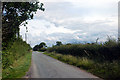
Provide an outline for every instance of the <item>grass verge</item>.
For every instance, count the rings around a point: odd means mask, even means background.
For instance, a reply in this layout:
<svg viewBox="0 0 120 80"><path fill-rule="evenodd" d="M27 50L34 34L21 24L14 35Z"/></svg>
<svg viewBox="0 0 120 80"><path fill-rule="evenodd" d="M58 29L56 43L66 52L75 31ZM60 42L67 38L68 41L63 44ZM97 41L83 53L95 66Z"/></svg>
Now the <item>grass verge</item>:
<svg viewBox="0 0 120 80"><path fill-rule="evenodd" d="M2 76L2 62L0 60L0 80L1 80Z"/></svg>
<svg viewBox="0 0 120 80"><path fill-rule="evenodd" d="M31 60L32 52L28 52L30 53L27 53L23 56L14 62L11 66L7 68L2 71L3 73L2 74L2 78L20 78L24 76L25 76L26 72L28 71L31 64Z"/></svg>
<svg viewBox="0 0 120 80"><path fill-rule="evenodd" d="M68 64L76 66L85 70L92 73L93 74L97 76L106 80L116 80L120 79L120 68L119 70L120 66L120 61L106 62L108 61L101 62L97 62L91 59L89 59L85 57L75 57L71 55L65 55L57 53L51 52L53 53L44 52L46 53L42 53L44 54L59 60Z"/></svg>

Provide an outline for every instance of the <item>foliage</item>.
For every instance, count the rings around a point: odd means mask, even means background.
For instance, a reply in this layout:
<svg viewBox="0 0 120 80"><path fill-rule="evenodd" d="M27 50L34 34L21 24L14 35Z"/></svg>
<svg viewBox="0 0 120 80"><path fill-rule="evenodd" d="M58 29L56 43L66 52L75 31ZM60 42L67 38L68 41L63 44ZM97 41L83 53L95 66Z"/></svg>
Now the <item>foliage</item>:
<svg viewBox="0 0 120 80"><path fill-rule="evenodd" d="M35 45L33 48L34 51L46 51L46 46L47 48L46 43L42 42L38 45Z"/></svg>
<svg viewBox="0 0 120 80"><path fill-rule="evenodd" d="M92 59L90 59L86 57L77 57L67 54L68 55L64 54L56 53L52 52L52 53L45 52L44 54L45 54L61 61L67 63L71 65L73 65L86 70L89 72L90 72L101 78L105 79L106 80L118 80L120 77L120 72L119 74L120 70L119 67L120 69L120 60L116 61L116 60L111 61L113 62L105 61L105 60L102 62L96 61Z"/></svg>
<svg viewBox="0 0 120 80"><path fill-rule="evenodd" d="M34 12L36 12L38 8L39 9L44 11L44 8L42 8L43 4L41 3L40 7L38 4L38 2L3 2L2 11L2 34L3 44L4 42L3 48L8 45L7 44L8 43L10 42L8 41L14 41L15 37L16 39L16 33L19 37L19 28L21 24L24 25L28 24L27 23L26 20L31 19L33 19ZM5 44L6 42L6 45Z"/></svg>
<svg viewBox="0 0 120 80"><path fill-rule="evenodd" d="M7 68L2 71L3 72L2 75L3 80L5 79L3 78L7 79L5 78L20 78L26 75L26 73L31 65L31 60L32 52L29 52L27 53L23 56L14 62L11 66Z"/></svg>
<svg viewBox="0 0 120 80"><path fill-rule="evenodd" d="M45 9L43 8L43 4L42 2L39 6L39 2L3 2L2 5L3 3L2 10L2 55L3 69L6 69L7 68L14 63L14 61L18 60L18 59L26 54L31 49L29 44L27 44L24 40L23 42L21 38L20 40L19 33L19 29L21 25L24 25L24 27L27 23L26 19L27 20L33 19L34 14L38 9L44 11ZM26 28L27 30L27 27Z"/></svg>
<svg viewBox="0 0 120 80"><path fill-rule="evenodd" d="M47 47L46 44L47 43L42 42L39 44L41 48L46 47Z"/></svg>
<svg viewBox="0 0 120 80"><path fill-rule="evenodd" d="M62 45L62 42L61 41L57 41L56 44L56 46L58 46Z"/></svg>
<svg viewBox="0 0 120 80"><path fill-rule="evenodd" d="M120 43L114 39L109 37L107 41L103 43L99 43L99 45L96 40L96 43L92 43L78 44L65 44L63 45L50 47L47 49L48 53L43 53L50 56L54 58L62 61L69 64L79 67L88 71L98 76L99 77L103 78L107 80L116 80L120 78L120 72L119 74L120 70L119 68L120 66L120 51L119 53L120 47Z"/></svg>
<svg viewBox="0 0 120 80"><path fill-rule="evenodd" d="M68 45L54 46L47 49L48 52L54 52L54 51L58 53L65 54L69 54L74 56L87 57L91 59L96 59L100 61L107 60L109 60L110 61L119 59L120 54L119 49L120 51L120 45L114 40L111 39L109 40L104 43L99 43L101 44L96 43L92 44L94 43L89 44L91 43L87 44L72 44L70 45L66 44Z"/></svg>
<svg viewBox="0 0 120 80"><path fill-rule="evenodd" d="M42 51L43 52L47 50L46 48L40 48L39 52L40 51Z"/></svg>
<svg viewBox="0 0 120 80"><path fill-rule="evenodd" d="M31 48L29 44L28 44L24 41L21 40L23 39L17 39L13 42L12 46L8 44L9 45L7 49L2 51L2 65L3 69L5 69L9 67L11 65L17 60L21 57L26 55L24 54L28 54L26 53L30 52ZM10 42L10 44L11 44L11 43Z"/></svg>

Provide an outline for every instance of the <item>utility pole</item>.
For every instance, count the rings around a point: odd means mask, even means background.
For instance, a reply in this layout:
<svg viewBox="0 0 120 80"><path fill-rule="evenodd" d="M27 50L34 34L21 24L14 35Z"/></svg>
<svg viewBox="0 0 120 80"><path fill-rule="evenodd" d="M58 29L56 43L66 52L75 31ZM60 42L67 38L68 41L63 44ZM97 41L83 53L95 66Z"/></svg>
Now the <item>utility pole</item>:
<svg viewBox="0 0 120 80"><path fill-rule="evenodd" d="M27 34L28 30L26 26L25 38L26 44L27 42Z"/></svg>

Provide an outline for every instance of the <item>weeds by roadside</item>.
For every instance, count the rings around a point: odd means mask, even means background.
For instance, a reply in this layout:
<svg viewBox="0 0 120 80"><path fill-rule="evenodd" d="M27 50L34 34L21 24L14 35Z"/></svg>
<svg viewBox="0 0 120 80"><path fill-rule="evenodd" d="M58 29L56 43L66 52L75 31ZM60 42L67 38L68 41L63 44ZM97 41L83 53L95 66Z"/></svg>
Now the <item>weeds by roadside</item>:
<svg viewBox="0 0 120 80"><path fill-rule="evenodd" d="M44 54L45 54L49 56L59 60L68 64L73 65L80 68L88 71L89 72L90 72L95 75L106 80L113 80L120 79L120 72L119 74L120 70L120 68L119 70L120 66L120 61L115 61L111 62L105 61L103 63L97 62L91 59L89 59L85 57L77 57L70 55L65 55L57 53L52 52L52 53L45 52Z"/></svg>
<svg viewBox="0 0 120 80"><path fill-rule="evenodd" d="M16 39L12 44L10 43L9 42L8 47L4 47L5 50L2 51L2 78L20 78L25 75L25 72L28 71L29 66L30 68L31 60L31 54L32 56L31 52L31 48L30 45L26 43L26 42L21 39Z"/></svg>
<svg viewBox="0 0 120 80"><path fill-rule="evenodd" d="M25 76L25 75L29 68L31 64L31 58L32 52L28 52L30 53L26 53L25 56L22 57L17 60L9 67L3 70L2 78L20 78L24 76Z"/></svg>
<svg viewBox="0 0 120 80"><path fill-rule="evenodd" d="M103 43L89 43L81 44L83 43L79 44L68 44L70 45L65 44L63 45L50 47L48 48L46 53L43 54L45 54L59 60L72 65L79 67L88 71L98 76L99 77L103 78L107 80L113 80L120 79L120 68L119 70L120 66L120 43L114 39L112 39L108 38L108 41L107 41Z"/></svg>

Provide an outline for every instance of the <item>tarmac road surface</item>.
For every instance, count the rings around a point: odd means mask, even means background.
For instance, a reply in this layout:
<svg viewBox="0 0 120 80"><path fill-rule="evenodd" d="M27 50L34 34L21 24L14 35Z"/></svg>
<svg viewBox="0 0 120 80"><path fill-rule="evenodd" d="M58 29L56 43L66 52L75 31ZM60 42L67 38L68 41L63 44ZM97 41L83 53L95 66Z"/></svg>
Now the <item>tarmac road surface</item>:
<svg viewBox="0 0 120 80"><path fill-rule="evenodd" d="M90 73L87 72L71 65L69 65L65 63L61 62L46 55L42 54L42 52L33 51L32 55L32 59L31 74L31 78L99 78L95 76Z"/></svg>

